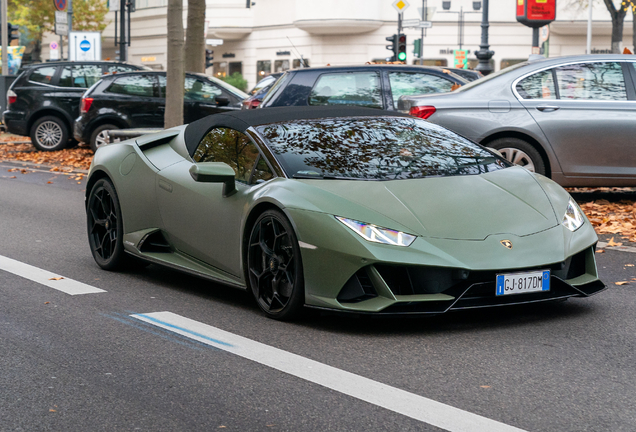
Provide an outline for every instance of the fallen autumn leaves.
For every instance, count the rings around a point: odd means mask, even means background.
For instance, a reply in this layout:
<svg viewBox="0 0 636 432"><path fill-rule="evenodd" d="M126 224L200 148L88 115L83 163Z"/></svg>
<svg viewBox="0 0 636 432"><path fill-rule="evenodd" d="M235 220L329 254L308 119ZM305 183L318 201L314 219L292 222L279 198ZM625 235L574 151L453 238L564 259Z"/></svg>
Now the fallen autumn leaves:
<svg viewBox="0 0 636 432"><path fill-rule="evenodd" d="M93 156L92 150L78 147L74 148L51 152L36 151L31 144L20 144L8 143L0 146L0 160L9 160L26 162L38 164L42 164L88 170Z"/></svg>
<svg viewBox="0 0 636 432"><path fill-rule="evenodd" d="M622 238L631 242L636 242L636 202L629 200L622 200L615 203L603 199L580 204L581 208L587 216L598 234L613 234L621 236Z"/></svg>

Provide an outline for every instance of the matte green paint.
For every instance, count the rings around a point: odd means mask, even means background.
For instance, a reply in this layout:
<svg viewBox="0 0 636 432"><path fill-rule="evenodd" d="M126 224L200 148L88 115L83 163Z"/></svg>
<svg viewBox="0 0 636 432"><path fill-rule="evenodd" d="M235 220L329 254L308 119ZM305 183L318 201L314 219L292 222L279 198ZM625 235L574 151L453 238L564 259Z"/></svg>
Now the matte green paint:
<svg viewBox="0 0 636 432"><path fill-rule="evenodd" d="M89 175L90 179L99 172L106 173L114 183L122 207L126 250L149 260L232 285L245 287L243 260L246 222L253 208L263 203L279 207L290 220L300 241L307 304L330 308L374 312L400 301L448 301L450 296L439 294L395 297L372 264L376 263L450 267L471 270L513 271L517 269L557 263L597 243L596 234L588 221L574 233L560 225L570 197L566 191L548 179L516 167L481 175L390 181L297 180L280 177L258 185L250 186L236 182L236 193L223 197L223 183L194 181L191 172L225 173L229 167L197 164L187 155L181 127L137 139L102 147L97 151ZM336 219L337 215L417 235L415 242L408 248L367 242ZM378 288L378 297L353 304L341 304L335 299L346 281L364 266ZM161 230L174 249L174 253L141 253L137 248L143 236L157 229ZM569 282L576 285L598 280L593 251L589 249L586 257L588 273ZM500 240L512 240L513 249L502 247ZM167 139L171 141L152 147L157 139Z"/></svg>

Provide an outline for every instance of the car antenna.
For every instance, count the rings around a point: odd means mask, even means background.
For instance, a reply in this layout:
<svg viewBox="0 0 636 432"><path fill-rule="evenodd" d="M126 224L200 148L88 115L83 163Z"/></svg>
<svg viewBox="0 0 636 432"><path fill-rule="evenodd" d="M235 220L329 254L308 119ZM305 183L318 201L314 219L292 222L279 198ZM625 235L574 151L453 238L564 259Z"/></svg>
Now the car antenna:
<svg viewBox="0 0 636 432"><path fill-rule="evenodd" d="M300 60L302 68L303 67L307 67L307 65L306 65L302 55L299 51L295 46L289 37L288 35L287 38L292 46L293 48L296 52Z"/></svg>

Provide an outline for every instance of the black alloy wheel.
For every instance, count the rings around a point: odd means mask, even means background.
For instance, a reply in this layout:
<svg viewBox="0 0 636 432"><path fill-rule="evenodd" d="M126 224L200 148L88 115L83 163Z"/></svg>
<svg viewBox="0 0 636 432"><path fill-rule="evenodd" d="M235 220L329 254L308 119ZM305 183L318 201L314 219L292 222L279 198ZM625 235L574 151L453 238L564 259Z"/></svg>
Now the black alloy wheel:
<svg viewBox="0 0 636 432"><path fill-rule="evenodd" d="M97 264L102 268L108 270L113 270L121 267L124 261L123 234L123 226L120 206L116 192L111 182L104 178L97 181L90 192L87 207L87 225L89 242L92 254Z"/></svg>
<svg viewBox="0 0 636 432"><path fill-rule="evenodd" d="M252 229L248 246L247 257L247 268L249 284L259 307L270 317L281 320L288 320L297 316L304 304L304 283L300 251L294 230L288 220L281 212L274 210L268 210L259 216Z"/></svg>

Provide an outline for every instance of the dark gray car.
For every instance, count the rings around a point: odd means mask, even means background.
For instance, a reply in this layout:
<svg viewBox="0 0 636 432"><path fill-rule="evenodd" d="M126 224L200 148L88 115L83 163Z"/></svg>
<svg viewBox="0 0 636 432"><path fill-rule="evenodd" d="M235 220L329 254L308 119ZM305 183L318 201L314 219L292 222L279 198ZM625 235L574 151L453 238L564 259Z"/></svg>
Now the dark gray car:
<svg viewBox="0 0 636 432"><path fill-rule="evenodd" d="M497 149L510 161L525 166L530 170L547 175L563 186L636 186L636 57L624 55L593 55L546 59L521 63L468 84L451 93L401 97L398 104L399 109L448 128L478 143Z"/></svg>

